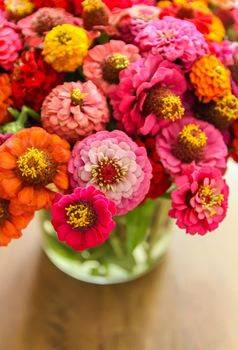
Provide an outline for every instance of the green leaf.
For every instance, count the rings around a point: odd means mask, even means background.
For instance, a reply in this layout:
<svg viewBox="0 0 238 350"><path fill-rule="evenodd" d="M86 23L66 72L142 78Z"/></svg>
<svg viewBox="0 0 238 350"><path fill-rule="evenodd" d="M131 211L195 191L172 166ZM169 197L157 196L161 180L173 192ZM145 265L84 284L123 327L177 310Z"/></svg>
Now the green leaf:
<svg viewBox="0 0 238 350"><path fill-rule="evenodd" d="M147 234L149 225L151 221L153 210L154 212L155 205L155 201L149 200L147 200L147 201L135 209L124 216L125 219L126 217L127 223L127 233L126 242L128 253L132 253L136 246L144 240L146 235Z"/></svg>

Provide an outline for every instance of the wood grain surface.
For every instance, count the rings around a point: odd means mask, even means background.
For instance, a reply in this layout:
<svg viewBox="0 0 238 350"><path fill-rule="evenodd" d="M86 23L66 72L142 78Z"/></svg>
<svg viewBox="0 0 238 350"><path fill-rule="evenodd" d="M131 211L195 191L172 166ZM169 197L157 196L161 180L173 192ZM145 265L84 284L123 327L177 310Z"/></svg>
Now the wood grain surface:
<svg viewBox="0 0 238 350"><path fill-rule="evenodd" d="M26 231L24 237L7 248L0 248L0 350L162 350L238 350L238 344L238 169L232 163L226 179L231 186L230 210L227 219L216 232L204 237L191 237L174 227L174 238L169 252L161 265L150 274L136 281L122 285L106 286L97 286L79 282L65 275L51 264L41 250L39 226L35 220Z"/></svg>

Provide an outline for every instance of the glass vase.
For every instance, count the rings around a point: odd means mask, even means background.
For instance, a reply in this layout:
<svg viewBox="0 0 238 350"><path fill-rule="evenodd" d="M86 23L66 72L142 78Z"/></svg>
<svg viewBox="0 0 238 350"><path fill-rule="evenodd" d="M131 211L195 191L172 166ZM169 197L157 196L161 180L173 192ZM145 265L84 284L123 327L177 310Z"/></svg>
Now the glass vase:
<svg viewBox="0 0 238 350"><path fill-rule="evenodd" d="M116 222L116 227L112 232L109 239L102 245L83 251L75 251L57 239L57 235L52 226L50 212L44 210L40 213L43 235L43 246L46 253L50 260L61 270L73 277L82 281L98 284L112 284L126 282L138 278L151 270L161 259L167 250L171 237L171 220L168 215L168 211L170 207L170 200L165 198L156 200L148 200L126 215L114 218Z"/></svg>

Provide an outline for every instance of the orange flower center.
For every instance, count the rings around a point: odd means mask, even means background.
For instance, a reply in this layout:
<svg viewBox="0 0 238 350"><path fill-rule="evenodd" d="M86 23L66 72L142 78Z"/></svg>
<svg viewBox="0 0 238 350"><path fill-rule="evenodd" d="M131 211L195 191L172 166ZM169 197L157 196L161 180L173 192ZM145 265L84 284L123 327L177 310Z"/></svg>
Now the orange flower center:
<svg viewBox="0 0 238 350"><path fill-rule="evenodd" d="M86 229L92 226L94 223L96 219L96 214L94 210L92 208L89 203L83 201L75 204L72 204L65 208L65 210L67 218L67 223L70 224L73 228L78 229Z"/></svg>
<svg viewBox="0 0 238 350"><path fill-rule="evenodd" d="M154 86L149 92L146 99L143 107L143 111L146 116L151 113L155 114L157 118L170 120L174 121L183 117L185 110L183 107L180 97L175 95L168 89L161 88L160 86Z"/></svg>
<svg viewBox="0 0 238 350"><path fill-rule="evenodd" d="M49 154L42 150L33 147L27 149L26 153L19 157L17 161L18 168L17 171L18 175L22 178L26 185L39 186L44 186L52 182L52 180L56 173L57 169L57 165Z"/></svg>
<svg viewBox="0 0 238 350"><path fill-rule="evenodd" d="M118 53L114 53L106 59L104 63L103 62L102 71L103 79L111 84L118 84L119 82L119 75L120 71L126 68L130 63L130 62L127 56Z"/></svg>
<svg viewBox="0 0 238 350"><path fill-rule="evenodd" d="M211 186L207 185L205 186L201 186L199 189L199 195L202 201L202 207L210 212L210 216L212 216L216 215L216 208L221 206L223 201L224 201L224 195L222 194L217 194L215 193L215 189L210 187Z"/></svg>
<svg viewBox="0 0 238 350"><path fill-rule="evenodd" d="M107 190L113 190L113 185L118 183L123 180L127 173L127 168L122 166L119 164L117 159L108 159L106 156L105 158L98 163L98 164L93 167L92 172L92 178L91 182L96 184L102 188L104 188Z"/></svg>
<svg viewBox="0 0 238 350"><path fill-rule="evenodd" d="M1 199L0 202L0 225L6 220L9 218L9 210L8 212L9 201L4 199Z"/></svg>
<svg viewBox="0 0 238 350"><path fill-rule="evenodd" d="M190 163L191 161L196 160L202 159L204 151L207 141L207 137L205 133L201 129L198 125L194 124L186 124L183 128L179 134L177 141L174 148L174 152L175 156L181 160L186 163Z"/></svg>

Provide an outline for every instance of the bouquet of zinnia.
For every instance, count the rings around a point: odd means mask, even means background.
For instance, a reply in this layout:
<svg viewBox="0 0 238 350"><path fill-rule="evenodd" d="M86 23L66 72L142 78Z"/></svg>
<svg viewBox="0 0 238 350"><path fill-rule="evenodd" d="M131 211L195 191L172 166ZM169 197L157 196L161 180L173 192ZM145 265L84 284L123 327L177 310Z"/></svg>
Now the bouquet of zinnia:
<svg viewBox="0 0 238 350"><path fill-rule="evenodd" d="M22 231L32 219L36 211L46 209L51 211L52 223L60 241L78 251L102 245L110 236L118 220L139 207L158 198L171 198L171 208L168 215L176 220L177 225L191 235L204 235L216 229L226 215L228 204L228 187L224 178L228 157L238 160L238 43L231 40L237 37L238 29L237 16L238 7L231 2L223 9L219 1L191 0L158 1L154 0L1 0L0 6L0 246L6 246L13 239L19 238Z"/></svg>

